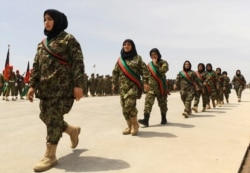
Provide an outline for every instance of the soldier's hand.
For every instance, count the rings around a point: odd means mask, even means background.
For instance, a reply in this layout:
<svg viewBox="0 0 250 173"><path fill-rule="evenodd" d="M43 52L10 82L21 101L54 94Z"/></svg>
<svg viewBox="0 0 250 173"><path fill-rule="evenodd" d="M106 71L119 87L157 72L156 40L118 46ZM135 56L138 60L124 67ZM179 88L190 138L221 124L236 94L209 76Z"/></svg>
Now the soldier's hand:
<svg viewBox="0 0 250 173"><path fill-rule="evenodd" d="M76 101L79 101L83 96L83 89L80 87L75 87L74 90L74 96Z"/></svg>
<svg viewBox="0 0 250 173"><path fill-rule="evenodd" d="M32 102L33 102L34 92L35 91L33 87L30 87L28 91L26 96L29 101Z"/></svg>
<svg viewBox="0 0 250 173"><path fill-rule="evenodd" d="M177 85L175 83L173 89L176 90L177 89Z"/></svg>
<svg viewBox="0 0 250 173"><path fill-rule="evenodd" d="M149 85L145 84L144 85L144 90L145 92L149 91L150 87Z"/></svg>

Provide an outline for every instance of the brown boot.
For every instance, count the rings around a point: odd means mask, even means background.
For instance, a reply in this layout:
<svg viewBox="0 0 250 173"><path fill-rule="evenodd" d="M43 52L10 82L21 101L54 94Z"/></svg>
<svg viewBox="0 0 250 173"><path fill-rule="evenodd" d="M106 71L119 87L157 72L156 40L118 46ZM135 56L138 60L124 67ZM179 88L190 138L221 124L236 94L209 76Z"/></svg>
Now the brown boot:
<svg viewBox="0 0 250 173"><path fill-rule="evenodd" d="M80 127L76 127L69 125L68 126L65 131L65 133L66 133L70 136L71 142L71 147L72 149L76 148L76 145L77 147L79 141L78 137L80 133L81 129Z"/></svg>
<svg viewBox="0 0 250 173"><path fill-rule="evenodd" d="M216 107L215 100L212 100L213 109L214 108Z"/></svg>
<svg viewBox="0 0 250 173"><path fill-rule="evenodd" d="M182 115L186 118L188 118L188 113L187 112L183 112Z"/></svg>
<svg viewBox="0 0 250 173"><path fill-rule="evenodd" d="M125 135L127 135L131 133L131 129L132 123L129 119L127 120L126 121L128 126L122 133Z"/></svg>
<svg viewBox="0 0 250 173"><path fill-rule="evenodd" d="M137 135L138 131L139 125L137 121L137 117L134 117L130 118L132 124L131 129L131 134L134 135L132 136Z"/></svg>
<svg viewBox="0 0 250 173"><path fill-rule="evenodd" d="M192 110L197 113L198 113L198 108L199 107L195 106L191 108L193 109Z"/></svg>
<svg viewBox="0 0 250 173"><path fill-rule="evenodd" d="M53 145L49 143L47 143L47 148L44 158L37 163L34 168L34 171L38 172L42 172L47 170L51 168L55 165L57 164L57 160L55 155L56 151L57 145Z"/></svg>
<svg viewBox="0 0 250 173"><path fill-rule="evenodd" d="M211 107L209 102L206 107L206 109L210 109Z"/></svg>
<svg viewBox="0 0 250 173"><path fill-rule="evenodd" d="M206 111L206 107L203 107L202 112L205 112Z"/></svg>

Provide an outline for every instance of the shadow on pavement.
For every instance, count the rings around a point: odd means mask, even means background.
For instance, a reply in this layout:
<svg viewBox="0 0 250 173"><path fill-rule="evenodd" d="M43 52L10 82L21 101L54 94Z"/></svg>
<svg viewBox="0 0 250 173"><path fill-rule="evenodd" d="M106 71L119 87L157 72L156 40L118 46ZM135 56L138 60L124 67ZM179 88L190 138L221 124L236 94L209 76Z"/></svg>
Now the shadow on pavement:
<svg viewBox="0 0 250 173"><path fill-rule="evenodd" d="M114 159L110 159L101 157L89 156L79 156L84 152L88 150L82 149L73 150L73 151L74 152L58 159L58 164L53 168L57 169L61 169L65 171L66 172L97 172L101 171L118 170L129 168L130 166L128 163L122 160Z"/></svg>
<svg viewBox="0 0 250 173"><path fill-rule="evenodd" d="M206 114L208 115L202 114L192 114L188 116L190 117L188 118L200 118L211 117L215 117L215 115L210 115Z"/></svg>
<svg viewBox="0 0 250 173"><path fill-rule="evenodd" d="M162 137L169 138L177 137L177 136L170 133L152 132L154 131L139 131L138 135L136 136L144 138L158 137Z"/></svg>
<svg viewBox="0 0 250 173"><path fill-rule="evenodd" d="M174 126L184 128L192 128L196 126L188 124L178 123L168 122L167 126Z"/></svg>

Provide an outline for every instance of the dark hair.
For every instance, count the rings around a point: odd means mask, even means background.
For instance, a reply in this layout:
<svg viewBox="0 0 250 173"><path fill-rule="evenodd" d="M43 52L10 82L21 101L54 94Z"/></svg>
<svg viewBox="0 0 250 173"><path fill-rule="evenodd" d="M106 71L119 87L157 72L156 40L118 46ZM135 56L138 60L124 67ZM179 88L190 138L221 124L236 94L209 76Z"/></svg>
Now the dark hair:
<svg viewBox="0 0 250 173"><path fill-rule="evenodd" d="M44 13L44 18L46 13L47 14L54 20L54 25L52 30L50 31L46 31L48 30L44 29L44 33L47 37L48 41L49 40L57 36L60 32L64 30L68 27L68 23L67 18L64 13L61 12L57 10L53 9L47 9Z"/></svg>
<svg viewBox="0 0 250 173"><path fill-rule="evenodd" d="M159 61L161 59L161 55L158 49L156 48L152 48L154 49L151 49L149 54L150 54L151 57L151 53L154 52L156 53L158 57L157 61Z"/></svg>
<svg viewBox="0 0 250 173"><path fill-rule="evenodd" d="M125 43L127 42L131 44L132 46L132 50L129 52L125 52L123 48L123 47L122 48L120 53L122 58L125 59L131 59L136 56L137 56L137 53L135 45L133 41L134 40L129 39L125 39L127 40L124 40L122 46L124 46Z"/></svg>

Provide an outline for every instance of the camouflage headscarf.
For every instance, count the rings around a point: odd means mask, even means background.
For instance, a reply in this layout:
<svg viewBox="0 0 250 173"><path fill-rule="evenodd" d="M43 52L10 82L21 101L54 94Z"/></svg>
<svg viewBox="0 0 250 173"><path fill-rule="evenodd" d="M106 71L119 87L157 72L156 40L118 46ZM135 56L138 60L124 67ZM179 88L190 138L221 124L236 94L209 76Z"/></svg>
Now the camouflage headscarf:
<svg viewBox="0 0 250 173"><path fill-rule="evenodd" d="M64 13L61 12L54 9L49 9L44 12L44 17L46 13L47 14L54 20L54 25L52 30L50 31L46 31L48 30L44 29L44 33L47 37L48 40L50 40L58 35L59 33L67 28L68 24L67 18Z"/></svg>

